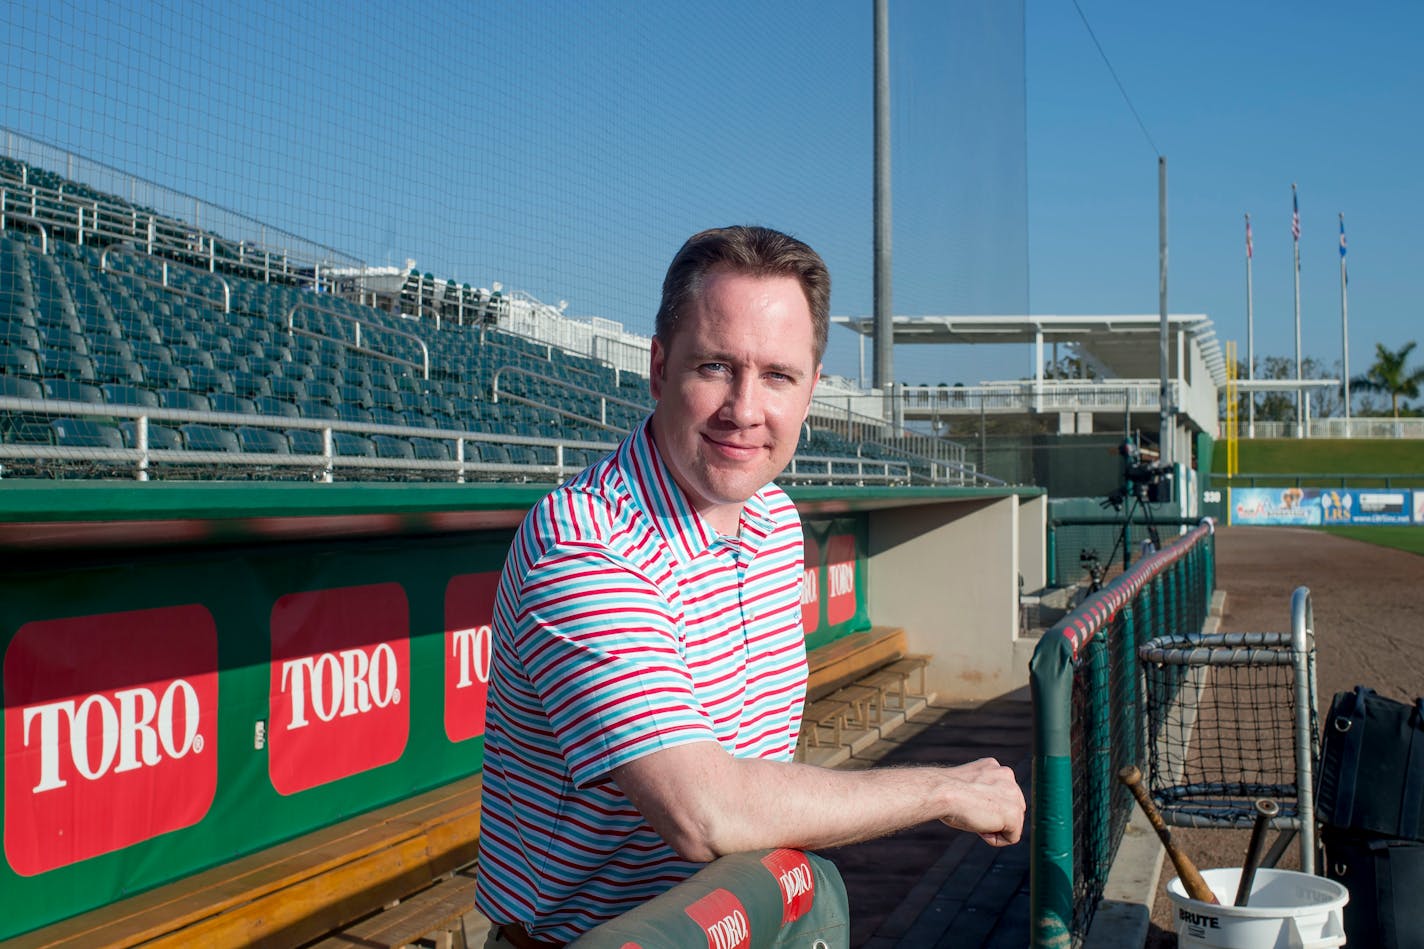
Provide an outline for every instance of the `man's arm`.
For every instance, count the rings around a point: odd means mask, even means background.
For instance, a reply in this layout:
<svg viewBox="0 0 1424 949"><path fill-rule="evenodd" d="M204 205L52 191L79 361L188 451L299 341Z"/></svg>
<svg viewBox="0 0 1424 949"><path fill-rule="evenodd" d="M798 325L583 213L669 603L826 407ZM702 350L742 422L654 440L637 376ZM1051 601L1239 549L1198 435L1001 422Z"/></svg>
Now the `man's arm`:
<svg viewBox="0 0 1424 949"><path fill-rule="evenodd" d="M705 863L725 854L775 847L822 849L879 837L925 821L940 820L951 826L976 833L998 847L1019 841L1026 804L1011 770L988 758L961 766L837 771L808 765L731 757L714 742L698 741L654 752L612 770L612 778L664 840L683 858Z"/></svg>

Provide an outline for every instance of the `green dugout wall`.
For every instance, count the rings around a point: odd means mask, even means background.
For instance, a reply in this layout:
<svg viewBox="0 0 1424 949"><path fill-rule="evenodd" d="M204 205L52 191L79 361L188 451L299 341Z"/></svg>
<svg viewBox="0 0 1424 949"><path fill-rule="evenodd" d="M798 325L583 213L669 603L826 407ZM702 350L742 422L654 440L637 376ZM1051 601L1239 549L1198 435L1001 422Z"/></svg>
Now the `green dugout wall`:
<svg viewBox="0 0 1424 949"><path fill-rule="evenodd" d="M548 486L60 483L6 482L0 489L0 623L4 700L4 862L0 865L1 939L83 912L480 770L493 592L514 528ZM901 622L890 594L876 595L876 576L888 552L884 530L906 518L1019 503L1015 492L814 489L792 492L802 513L808 547L803 602L808 649L881 622ZM937 588L935 561L913 553L926 590ZM912 632L912 648L936 651Z"/></svg>

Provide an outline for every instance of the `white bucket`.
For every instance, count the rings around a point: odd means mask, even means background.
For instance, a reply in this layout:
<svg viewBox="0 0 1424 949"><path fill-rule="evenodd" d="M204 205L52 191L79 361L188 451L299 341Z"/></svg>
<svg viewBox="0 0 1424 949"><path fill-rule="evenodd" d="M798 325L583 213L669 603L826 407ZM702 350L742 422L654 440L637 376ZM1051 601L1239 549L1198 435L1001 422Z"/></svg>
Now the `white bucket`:
<svg viewBox="0 0 1424 949"><path fill-rule="evenodd" d="M1232 906L1240 877L1239 867L1203 870L1202 877L1223 905L1215 905L1188 898L1179 878L1168 882L1167 893L1174 906L1179 947L1202 947L1206 949L1322 949L1346 944L1341 910L1348 900L1348 890L1336 881L1295 871L1267 869L1257 870L1247 907Z"/></svg>

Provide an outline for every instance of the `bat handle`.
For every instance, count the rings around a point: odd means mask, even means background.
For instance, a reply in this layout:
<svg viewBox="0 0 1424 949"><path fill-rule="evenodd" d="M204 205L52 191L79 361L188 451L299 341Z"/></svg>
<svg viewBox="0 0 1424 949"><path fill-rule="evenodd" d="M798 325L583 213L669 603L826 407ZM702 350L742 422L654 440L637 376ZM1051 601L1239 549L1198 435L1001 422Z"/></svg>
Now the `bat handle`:
<svg viewBox="0 0 1424 949"><path fill-rule="evenodd" d="M1270 822L1279 812L1279 806L1274 800L1260 799L1255 802L1256 815L1234 902L1234 906L1245 907L1248 903L1255 876L1264 852L1265 838Z"/></svg>
<svg viewBox="0 0 1424 949"><path fill-rule="evenodd" d="M1156 832L1178 872L1179 877L1188 896L1201 902L1219 904L1218 900L1195 866L1172 838L1170 831L1143 784L1142 775L1137 767L1129 765L1118 771L1118 778L1129 789Z"/></svg>

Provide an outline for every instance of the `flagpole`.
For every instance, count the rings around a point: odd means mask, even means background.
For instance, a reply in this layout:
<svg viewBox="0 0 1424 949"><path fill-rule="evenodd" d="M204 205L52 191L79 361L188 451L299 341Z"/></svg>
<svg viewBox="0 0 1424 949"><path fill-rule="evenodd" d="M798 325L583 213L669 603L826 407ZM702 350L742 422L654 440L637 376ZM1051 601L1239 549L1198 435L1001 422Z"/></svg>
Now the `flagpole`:
<svg viewBox="0 0 1424 949"><path fill-rule="evenodd" d="M1343 212L1339 214L1340 226L1340 261L1342 330L1343 378L1346 426L1346 438L1351 436L1351 407L1348 334L1348 305L1347 301L1346 240L1343 219Z"/></svg>
<svg viewBox="0 0 1424 949"><path fill-rule="evenodd" d="M1300 301L1300 258L1299 249L1300 227L1296 184L1292 183L1293 214L1292 225L1294 252L1294 320L1295 342L1295 363L1297 388L1296 395L1296 412L1295 425L1297 438L1304 438L1303 410L1304 406L1304 393L1302 375Z"/></svg>
<svg viewBox="0 0 1424 949"><path fill-rule="evenodd" d="M1254 336L1253 313L1252 270L1253 247L1249 214L1246 214L1246 296L1248 381L1254 382ZM1251 439L1255 438L1254 419L1254 389L1248 385L1247 397L1248 415L1247 436Z"/></svg>

